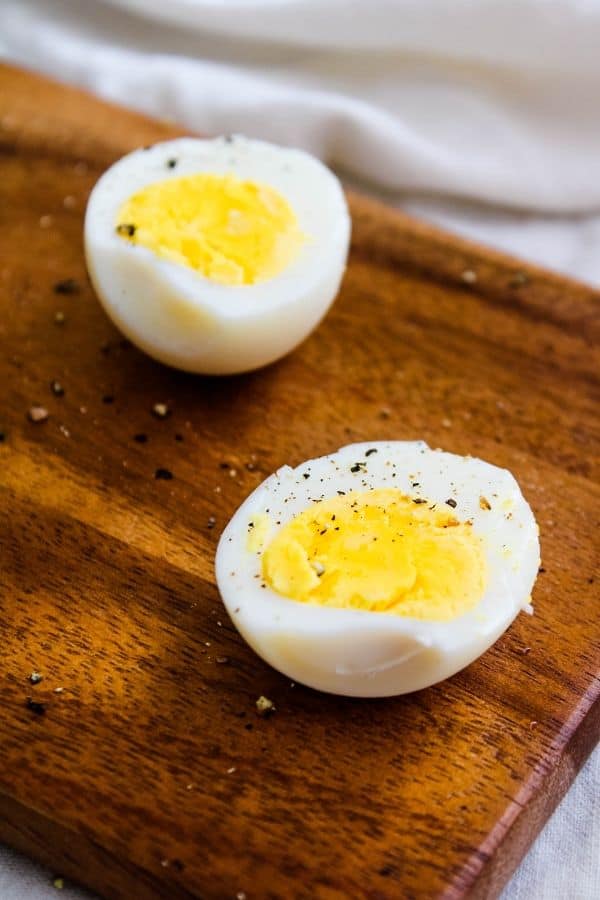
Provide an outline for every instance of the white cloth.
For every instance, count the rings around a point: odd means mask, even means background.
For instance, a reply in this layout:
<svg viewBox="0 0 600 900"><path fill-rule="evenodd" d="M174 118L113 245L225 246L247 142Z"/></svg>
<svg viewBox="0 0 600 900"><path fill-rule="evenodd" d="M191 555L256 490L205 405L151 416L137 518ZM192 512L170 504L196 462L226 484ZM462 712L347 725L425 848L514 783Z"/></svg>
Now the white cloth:
<svg viewBox="0 0 600 900"><path fill-rule="evenodd" d="M593 0L337 0L113 0L114 7L98 0L3 0L0 35L13 58L95 90L106 97L175 119L193 128L219 133L232 128L250 135L303 146L335 166L389 189L459 196L520 208L575 213L598 211L600 204L600 64L600 2ZM187 21L186 30L170 28L150 17ZM144 9L145 18L118 12L117 6ZM261 38L260 44L239 39L246 31Z"/></svg>
<svg viewBox="0 0 600 900"><path fill-rule="evenodd" d="M190 129L214 134L236 131L310 149L346 175L405 208L480 240L600 286L600 123L600 0L356 0L0 0L0 55L154 115L173 118ZM598 749L506 890L502 900L596 900L600 895L600 753ZM47 875L8 851L0 850L0 899L41 900L55 895Z"/></svg>

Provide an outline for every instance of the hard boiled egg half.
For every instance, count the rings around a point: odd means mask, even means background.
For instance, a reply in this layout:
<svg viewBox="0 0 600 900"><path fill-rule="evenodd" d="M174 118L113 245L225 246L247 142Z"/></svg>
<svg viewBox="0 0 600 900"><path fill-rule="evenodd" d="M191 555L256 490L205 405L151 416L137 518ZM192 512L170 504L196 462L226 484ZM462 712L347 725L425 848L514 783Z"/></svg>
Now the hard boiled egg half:
<svg viewBox="0 0 600 900"><path fill-rule="evenodd" d="M143 350L164 363L197 373L226 374L250 370L271 362L290 351L309 334L325 314L335 297L346 265L351 223L340 182L322 163L306 153L236 136L211 140L183 138L133 152L114 164L100 179L91 193L85 218L85 248L90 277L105 310L119 328Z"/></svg>
<svg viewBox="0 0 600 900"><path fill-rule="evenodd" d="M262 483L235 513L220 539L216 559L217 584L230 617L244 638L262 658L294 681L334 694L368 697L397 695L427 687L467 666L495 642L521 610L531 611L530 597L540 562L538 529L532 512L511 473L478 459L433 450L421 441L354 444L294 468L284 466Z"/></svg>

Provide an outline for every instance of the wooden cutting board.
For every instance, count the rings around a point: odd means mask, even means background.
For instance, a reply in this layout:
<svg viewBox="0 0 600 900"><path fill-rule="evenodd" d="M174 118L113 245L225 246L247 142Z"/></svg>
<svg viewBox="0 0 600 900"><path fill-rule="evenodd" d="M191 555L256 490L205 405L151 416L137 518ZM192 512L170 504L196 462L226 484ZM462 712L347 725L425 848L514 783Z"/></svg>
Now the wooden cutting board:
<svg viewBox="0 0 600 900"><path fill-rule="evenodd" d="M104 316L87 279L82 250L82 221L88 192L103 169L133 147L177 134L176 130L10 68L0 70L0 370L2 381L0 468L1 698L0 839L110 898L372 898L495 897L568 786L600 734L599 609L594 573L598 511L597 399L598 295L587 288L442 233L358 196L350 197L355 231L350 262L339 300L323 325L295 354L261 372L218 380L185 375L158 365L124 341ZM544 565L534 592L535 616L521 615L505 636L477 662L447 682L414 695L378 701L337 698L292 685L258 659L236 633L219 602L211 564L220 531L240 502L272 470L359 440L417 438L512 469L540 523ZM270 719L257 718L254 701L264 693L278 708ZM32 424L26 415L34 404L47 408L48 420ZM158 420L150 412L156 402L168 404L170 416ZM155 479L158 466L174 473L171 481ZM44 677L36 686L28 680L34 670Z"/></svg>

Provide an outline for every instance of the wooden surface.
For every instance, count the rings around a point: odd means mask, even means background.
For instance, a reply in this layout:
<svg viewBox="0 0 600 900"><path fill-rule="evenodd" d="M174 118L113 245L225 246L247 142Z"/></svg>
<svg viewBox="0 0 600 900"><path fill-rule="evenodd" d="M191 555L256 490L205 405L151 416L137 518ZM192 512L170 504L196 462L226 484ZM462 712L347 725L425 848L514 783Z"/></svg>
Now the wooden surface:
<svg viewBox="0 0 600 900"><path fill-rule="evenodd" d="M0 71L0 371L2 382L0 465L1 697L0 838L110 898L372 898L495 897L588 754L600 731L598 594L592 571L597 548L598 470L595 392L598 297L591 290L455 239L353 196L354 238L350 265L339 300L321 328L292 356L256 374L219 380L187 376L156 364L123 341L105 317L87 281L82 251L82 219L88 192L106 165L133 147L176 133L172 129L7 68ZM415 695L380 701L340 699L295 686L260 661L236 634L219 602L211 565L220 530L247 493L272 469L326 453L352 440L421 438L455 452L476 454L514 471L540 523L544 566L534 593L535 617L523 616L481 660L445 683ZM269 720L256 717L255 700L263 693L278 709ZM36 404L49 410L47 421L31 423L26 413ZM167 402L172 414L161 421L150 413L154 402ZM159 466L173 471L172 481L154 479ZM49 385L57 378L65 392L57 397ZM37 686L27 680L34 669L44 676Z"/></svg>

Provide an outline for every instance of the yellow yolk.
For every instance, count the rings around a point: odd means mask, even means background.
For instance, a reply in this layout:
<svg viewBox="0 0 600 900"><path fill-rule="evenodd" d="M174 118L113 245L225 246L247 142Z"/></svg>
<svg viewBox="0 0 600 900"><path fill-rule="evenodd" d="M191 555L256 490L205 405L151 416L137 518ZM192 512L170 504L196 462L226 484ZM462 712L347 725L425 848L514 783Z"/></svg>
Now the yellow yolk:
<svg viewBox="0 0 600 900"><path fill-rule="evenodd" d="M280 273L295 260L305 240L293 211L286 199L270 186L249 181L243 181L232 175L203 174L170 179L148 185L128 199L119 211L116 227L117 234L127 241L146 247L162 258L190 267L209 279L224 285L249 285L269 279Z"/></svg>
<svg viewBox="0 0 600 900"><path fill-rule="evenodd" d="M271 523L269 517L264 514L257 514L249 524L248 528L247 549L251 552L261 552L267 540L271 527Z"/></svg>
<svg viewBox="0 0 600 900"><path fill-rule="evenodd" d="M425 502L418 503L394 489L375 489L364 492L354 492L312 505L285 525L267 546L262 557L262 572L265 582L278 593L297 601L324 606L361 609L431 620L449 620L470 610L480 601L485 588L487 572L482 542L467 522L461 523L449 512Z"/></svg>

